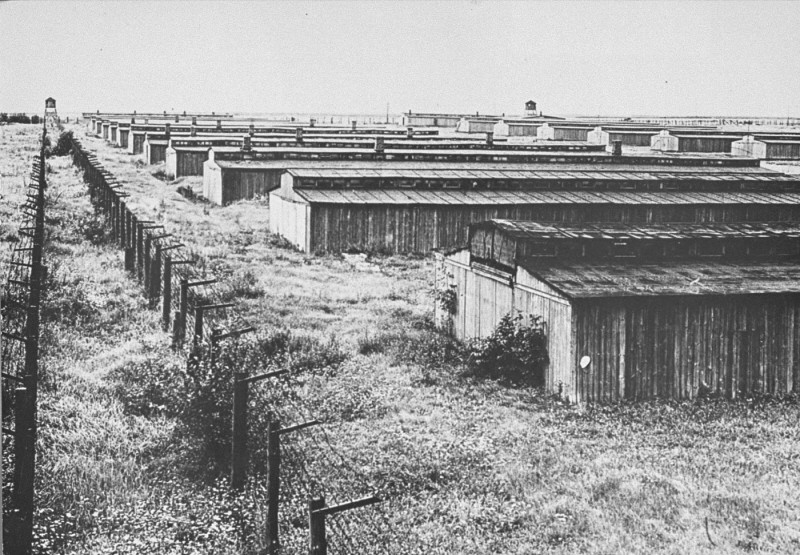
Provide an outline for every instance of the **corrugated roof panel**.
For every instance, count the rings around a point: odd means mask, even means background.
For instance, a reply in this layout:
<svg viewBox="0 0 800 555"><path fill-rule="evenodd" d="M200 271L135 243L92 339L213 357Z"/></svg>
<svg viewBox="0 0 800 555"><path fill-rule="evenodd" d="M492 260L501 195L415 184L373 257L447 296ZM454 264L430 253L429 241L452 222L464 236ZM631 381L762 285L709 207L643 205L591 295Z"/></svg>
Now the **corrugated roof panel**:
<svg viewBox="0 0 800 555"><path fill-rule="evenodd" d="M385 202L386 204L409 203L411 198L419 199L419 202L438 203L441 194L447 194L448 198L459 204L572 204L640 204L644 205L661 204L675 205L686 204L770 204L789 205L800 204L800 193L771 194L767 193L732 193L718 194L661 192L657 193L643 192L569 191L540 191L438 190L416 189L380 189L368 191L374 196L376 202ZM335 190L331 189L295 189L298 193L312 202L358 203L352 189Z"/></svg>
<svg viewBox="0 0 800 555"><path fill-rule="evenodd" d="M596 265L578 264L547 264L539 260L531 260L520 263L530 273L556 289L573 298L682 295L693 295L780 294L800 292L800 263L746 263L742 264L689 262L680 263Z"/></svg>

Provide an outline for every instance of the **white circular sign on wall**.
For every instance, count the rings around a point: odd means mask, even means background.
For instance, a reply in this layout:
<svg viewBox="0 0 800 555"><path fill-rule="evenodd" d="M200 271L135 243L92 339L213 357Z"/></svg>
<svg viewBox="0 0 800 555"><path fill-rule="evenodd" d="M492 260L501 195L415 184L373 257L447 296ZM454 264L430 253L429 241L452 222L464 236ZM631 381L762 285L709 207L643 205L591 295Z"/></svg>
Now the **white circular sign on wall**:
<svg viewBox="0 0 800 555"><path fill-rule="evenodd" d="M585 369L589 366L591 362L591 358L587 355L584 355L580 360L580 367L581 369Z"/></svg>

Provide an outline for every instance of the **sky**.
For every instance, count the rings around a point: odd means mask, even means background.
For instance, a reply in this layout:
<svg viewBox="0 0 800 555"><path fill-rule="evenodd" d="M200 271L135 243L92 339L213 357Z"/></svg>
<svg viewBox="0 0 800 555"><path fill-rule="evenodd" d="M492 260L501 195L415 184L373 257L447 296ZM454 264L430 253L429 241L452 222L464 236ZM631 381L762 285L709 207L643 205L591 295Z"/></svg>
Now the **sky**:
<svg viewBox="0 0 800 555"><path fill-rule="evenodd" d="M0 112L42 112L45 97L57 98L59 113L90 111L189 111L358 114L415 111L521 114L526 100L533 99L546 115L661 115L800 116L800 1L699 2L671 1L555 2L419 1L407 2L315 1L311 0L260 2L0 2Z"/></svg>

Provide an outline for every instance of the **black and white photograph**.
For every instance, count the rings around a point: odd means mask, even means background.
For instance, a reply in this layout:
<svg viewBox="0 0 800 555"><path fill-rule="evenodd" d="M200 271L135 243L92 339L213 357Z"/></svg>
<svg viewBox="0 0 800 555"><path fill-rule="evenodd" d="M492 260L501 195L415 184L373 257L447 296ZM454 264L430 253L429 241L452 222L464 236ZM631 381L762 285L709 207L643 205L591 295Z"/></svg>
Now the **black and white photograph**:
<svg viewBox="0 0 800 555"><path fill-rule="evenodd" d="M800 554L800 0L269 0L20 1L0 1L0 367L2 377L2 552L8 555L683 555Z"/></svg>

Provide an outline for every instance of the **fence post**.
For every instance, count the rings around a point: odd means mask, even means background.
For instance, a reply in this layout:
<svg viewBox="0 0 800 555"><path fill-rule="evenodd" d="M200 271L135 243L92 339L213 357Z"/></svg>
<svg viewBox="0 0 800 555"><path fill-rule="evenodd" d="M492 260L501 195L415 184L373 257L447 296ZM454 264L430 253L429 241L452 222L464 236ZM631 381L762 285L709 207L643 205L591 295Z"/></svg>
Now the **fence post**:
<svg viewBox="0 0 800 555"><path fill-rule="evenodd" d="M149 292L149 286L151 275L150 276L151 268L151 257L152 237L150 233L145 233L144 254L143 284L145 292Z"/></svg>
<svg viewBox="0 0 800 555"><path fill-rule="evenodd" d="M174 348L178 348L180 345L180 338L181 334L180 329L181 321L180 315L180 311L175 311L174 316L173 323L172 346Z"/></svg>
<svg viewBox="0 0 800 555"><path fill-rule="evenodd" d="M120 223L119 230L119 234L118 245L124 248L127 247L127 212L126 207L124 202L120 200L119 205L119 219Z"/></svg>
<svg viewBox="0 0 800 555"><path fill-rule="evenodd" d="M125 247L129 248L134 245L134 240L133 235L135 227L133 214L126 206L125 210L126 228L126 238Z"/></svg>
<svg viewBox="0 0 800 555"><path fill-rule="evenodd" d="M165 332L169 330L171 307L171 295L172 273L172 261L170 255L165 255L163 267L163 278L162 291L163 295L162 316L162 328Z"/></svg>
<svg viewBox="0 0 800 555"><path fill-rule="evenodd" d="M110 197L111 216L112 230L112 241L117 242L119 238L119 220L118 216L119 212L119 201L116 197L113 191Z"/></svg>
<svg viewBox="0 0 800 555"><path fill-rule="evenodd" d="M32 541L33 503L35 440L35 432L31 419L33 415L30 392L27 387L17 387L15 393L15 436L14 459L14 478L12 507L14 508L12 529L16 528L17 532L12 539L16 545L16 552L23 554L29 554Z"/></svg>
<svg viewBox="0 0 800 555"><path fill-rule="evenodd" d="M247 479L248 453L248 434L247 411L249 392L249 385L246 380L248 372L237 371L234 375L233 410L232 421L231 468L231 487L235 490L241 490ZM215 346L212 340L212 352Z"/></svg>
<svg viewBox="0 0 800 555"><path fill-rule="evenodd" d="M144 267L144 223L136 221L136 258L137 276L141 281Z"/></svg>
<svg viewBox="0 0 800 555"><path fill-rule="evenodd" d="M135 271L135 248L130 247L126 247L124 253L124 266L126 271L131 272Z"/></svg>
<svg viewBox="0 0 800 555"><path fill-rule="evenodd" d="M155 252L150 265L151 274L150 276L148 293L150 309L156 309L160 292L161 278L161 265L162 247L159 240L155 245Z"/></svg>
<svg viewBox="0 0 800 555"><path fill-rule="evenodd" d="M188 279L182 278L180 284L179 309L179 316L180 324L178 330L178 345L182 344L185 340L185 339L188 305Z"/></svg>
<svg viewBox="0 0 800 555"><path fill-rule="evenodd" d="M197 349L200 345L202 341L203 336L204 314L204 305L200 305L195 307L195 322L193 338L192 343L194 349Z"/></svg>
<svg viewBox="0 0 800 555"><path fill-rule="evenodd" d="M309 555L327 555L327 545L325 525L325 515L317 510L325 508L325 497L309 499L309 537L310 541L309 546Z"/></svg>
<svg viewBox="0 0 800 555"><path fill-rule="evenodd" d="M279 541L278 511L279 505L280 440L280 421L274 418L273 414L269 412L268 417L267 458L268 467L267 486L267 509L266 532L266 555L277 555L280 546Z"/></svg>

